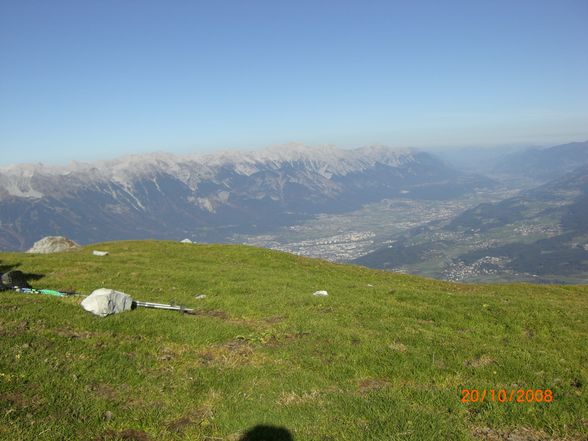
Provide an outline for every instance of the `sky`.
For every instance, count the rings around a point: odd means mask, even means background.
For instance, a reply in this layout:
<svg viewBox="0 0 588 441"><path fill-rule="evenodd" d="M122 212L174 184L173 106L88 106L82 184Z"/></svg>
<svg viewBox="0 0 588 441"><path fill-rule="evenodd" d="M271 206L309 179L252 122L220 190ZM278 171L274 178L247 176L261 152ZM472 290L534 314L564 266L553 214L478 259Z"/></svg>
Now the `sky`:
<svg viewBox="0 0 588 441"><path fill-rule="evenodd" d="M150 151L166 151L179 154L224 149L252 149L298 141L313 146L331 144L348 148L374 144L429 149L458 146L547 145L588 139L588 0L338 1L321 0L271 1L242 0L178 1L121 0L69 1L0 0L0 165L21 162L63 163L72 160L94 160Z"/></svg>

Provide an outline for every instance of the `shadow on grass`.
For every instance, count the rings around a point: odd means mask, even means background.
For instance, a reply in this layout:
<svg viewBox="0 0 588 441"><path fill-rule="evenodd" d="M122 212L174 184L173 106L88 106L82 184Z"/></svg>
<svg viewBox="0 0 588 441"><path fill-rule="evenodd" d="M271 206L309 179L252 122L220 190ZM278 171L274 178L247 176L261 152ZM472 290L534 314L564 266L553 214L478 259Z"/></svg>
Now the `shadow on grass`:
<svg viewBox="0 0 588 441"><path fill-rule="evenodd" d="M40 280L41 279L45 276L44 274L30 273L23 273L25 278L27 281L27 282Z"/></svg>
<svg viewBox="0 0 588 441"><path fill-rule="evenodd" d="M20 262L13 264L2 264L2 261L0 261L0 273L5 273L16 268L21 264Z"/></svg>
<svg viewBox="0 0 588 441"><path fill-rule="evenodd" d="M282 427L269 426L265 425L257 425L251 429L246 432L238 441L294 441L293 437L287 429Z"/></svg>

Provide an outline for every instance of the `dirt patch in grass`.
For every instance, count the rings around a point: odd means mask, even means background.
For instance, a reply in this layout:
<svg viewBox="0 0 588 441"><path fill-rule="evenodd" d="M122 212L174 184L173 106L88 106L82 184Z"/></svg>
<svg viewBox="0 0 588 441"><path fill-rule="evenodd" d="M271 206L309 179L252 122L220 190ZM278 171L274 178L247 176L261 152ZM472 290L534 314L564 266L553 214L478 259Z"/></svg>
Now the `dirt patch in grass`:
<svg viewBox="0 0 588 441"><path fill-rule="evenodd" d="M283 345L289 343L299 340L311 334L307 331L298 331L293 333L280 334L276 335L270 335L260 338L260 342L266 346L271 347L278 347Z"/></svg>
<svg viewBox="0 0 588 441"><path fill-rule="evenodd" d="M298 332L286 334L282 337L286 340L297 340L307 336L311 334L309 331L298 331Z"/></svg>
<svg viewBox="0 0 588 441"><path fill-rule="evenodd" d="M125 398L124 403L120 406L124 409L129 410L147 410L160 409L164 407L164 402L160 401L148 401L140 397L129 397Z"/></svg>
<svg viewBox="0 0 588 441"><path fill-rule="evenodd" d="M28 402L28 398L22 394L15 392L11 392L9 393L4 393L0 395L0 401L4 402L8 402L9 404L20 408L27 407Z"/></svg>
<svg viewBox="0 0 588 441"><path fill-rule="evenodd" d="M579 437L575 438L559 438L548 435L544 432L526 428L517 428L510 430L497 430L486 427L484 428L476 428L471 432L476 439L487 441L573 441L583 439Z"/></svg>
<svg viewBox="0 0 588 441"><path fill-rule="evenodd" d="M30 330L30 326L29 321L25 320L15 322L17 321L0 321L0 336L13 337L23 334Z"/></svg>
<svg viewBox="0 0 588 441"><path fill-rule="evenodd" d="M195 310L191 312L190 311L189 315L196 316L203 316L216 318L227 321L230 319L229 315L225 312L221 310Z"/></svg>
<svg viewBox="0 0 588 441"><path fill-rule="evenodd" d="M194 424L194 420L190 416L186 416L172 421L166 424L166 427L168 431L176 433L182 433L189 426Z"/></svg>
<svg viewBox="0 0 588 441"><path fill-rule="evenodd" d="M43 398L37 395L31 396L26 395L19 392L9 392L0 394L0 402L7 402L11 406L15 407L18 409L35 409L40 407L44 402Z"/></svg>
<svg viewBox="0 0 588 441"><path fill-rule="evenodd" d="M94 441L152 441L153 439L145 432L140 430L134 429L126 429L118 432L113 430L108 430L99 437L94 439Z"/></svg>
<svg viewBox="0 0 588 441"><path fill-rule="evenodd" d="M12 304L3 304L2 307L3 311L8 312L16 311L22 307L22 305Z"/></svg>
<svg viewBox="0 0 588 441"><path fill-rule="evenodd" d="M234 368L245 365L255 365L262 364L264 360L263 354L255 351L251 343L243 340L233 340L226 343L218 345L213 345L199 352L198 357L201 364L205 366L214 366L228 368Z"/></svg>
<svg viewBox="0 0 588 441"><path fill-rule="evenodd" d="M220 392L211 389L204 400L199 407L178 418L171 421L165 424L166 429L171 433L182 434L189 426L194 425L207 424L214 418L213 413L213 408L222 398Z"/></svg>
<svg viewBox="0 0 588 441"><path fill-rule="evenodd" d="M190 351L190 347L186 345L177 344L173 344L169 343L162 347L159 351L157 357L158 361L171 361L180 358Z"/></svg>
<svg viewBox="0 0 588 441"><path fill-rule="evenodd" d="M381 390L386 388L390 386L390 384L387 380L374 378L366 378L358 381L357 385L360 393L363 395L365 395L372 392Z"/></svg>
<svg viewBox="0 0 588 441"><path fill-rule="evenodd" d="M112 401L116 400L119 396L119 391L109 384L103 383L95 384L87 387L87 389L93 393L96 396L103 399Z"/></svg>
<svg viewBox="0 0 588 441"><path fill-rule="evenodd" d="M486 355L482 355L482 356L474 358L474 359L467 360L464 362L464 366L468 367L479 368L490 365L491 364L495 362L496 361L492 358Z"/></svg>
<svg viewBox="0 0 588 441"><path fill-rule="evenodd" d="M88 331L75 330L70 328L61 328L63 329L58 329L54 332L59 336L71 339L87 339L93 336L94 334Z"/></svg>
<svg viewBox="0 0 588 441"><path fill-rule="evenodd" d="M321 400L321 396L319 390L312 390L314 391L300 393L292 392L286 392L282 393L280 397L277 401L277 404L281 406L299 405L303 405L309 403L315 403Z"/></svg>
<svg viewBox="0 0 588 441"><path fill-rule="evenodd" d="M393 351L403 353L407 351L407 346L400 342L396 342L396 341L391 343L387 346Z"/></svg>
<svg viewBox="0 0 588 441"><path fill-rule="evenodd" d="M262 319L265 323L270 324L275 324L283 322L287 316L281 315L278 316L274 316L268 317Z"/></svg>
<svg viewBox="0 0 588 441"><path fill-rule="evenodd" d="M583 387L583 383L581 379L579 378L574 378L571 383L571 386L577 389L581 389Z"/></svg>
<svg viewBox="0 0 588 441"><path fill-rule="evenodd" d="M202 317L208 317L213 318L224 321L228 324L254 326L259 323L257 320L253 320L244 318L231 317L228 313L222 310L195 310L186 314L191 316Z"/></svg>
<svg viewBox="0 0 588 441"><path fill-rule="evenodd" d="M166 429L171 432L180 434L184 432L189 426L193 425L200 424L204 421L212 416L212 408L210 404L206 404L200 408L193 411L179 418L169 422L165 425Z"/></svg>

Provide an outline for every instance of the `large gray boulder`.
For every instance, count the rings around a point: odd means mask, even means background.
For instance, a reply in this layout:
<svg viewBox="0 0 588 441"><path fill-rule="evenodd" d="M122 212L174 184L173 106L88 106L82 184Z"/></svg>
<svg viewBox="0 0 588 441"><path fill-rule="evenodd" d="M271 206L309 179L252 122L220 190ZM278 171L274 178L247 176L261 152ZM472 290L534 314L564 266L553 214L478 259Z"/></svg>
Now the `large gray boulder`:
<svg viewBox="0 0 588 441"><path fill-rule="evenodd" d="M125 293L106 288L101 288L94 291L81 302L81 305L85 310L101 317L126 311L133 309L133 298Z"/></svg>
<svg viewBox="0 0 588 441"><path fill-rule="evenodd" d="M40 240L34 243L34 244L26 253L41 253L45 254L52 253L68 251L73 250L80 248L80 245L73 241L65 237L61 236L47 236Z"/></svg>

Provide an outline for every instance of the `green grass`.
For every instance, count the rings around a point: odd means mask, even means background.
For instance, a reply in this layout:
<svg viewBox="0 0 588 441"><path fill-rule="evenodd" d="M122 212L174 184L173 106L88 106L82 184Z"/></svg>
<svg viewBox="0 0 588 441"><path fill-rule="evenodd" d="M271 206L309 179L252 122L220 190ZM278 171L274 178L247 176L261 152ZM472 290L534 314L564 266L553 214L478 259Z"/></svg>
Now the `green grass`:
<svg viewBox="0 0 588 441"><path fill-rule="evenodd" d="M197 315L142 309L98 319L78 306L80 299L0 292L0 440L239 440L243 432L261 423L288 428L294 440L472 440L489 427L492 437L514 432L528 440L553 439L586 439L588 411L587 385L588 286L460 285L315 260L246 246L190 245L167 242L112 242L54 255L0 253L0 266L42 276L33 282L34 287L88 292L101 287L111 287L146 301L180 303L197 308ZM554 403L460 403L461 388L496 389L553 389ZM92 256L92 248L110 251L107 257ZM319 288L330 292L326 299L311 296ZM206 294L206 299L196 300L196 294Z"/></svg>

